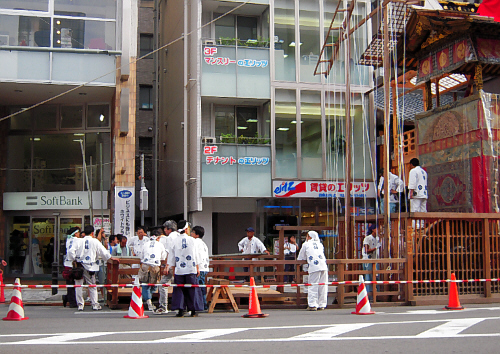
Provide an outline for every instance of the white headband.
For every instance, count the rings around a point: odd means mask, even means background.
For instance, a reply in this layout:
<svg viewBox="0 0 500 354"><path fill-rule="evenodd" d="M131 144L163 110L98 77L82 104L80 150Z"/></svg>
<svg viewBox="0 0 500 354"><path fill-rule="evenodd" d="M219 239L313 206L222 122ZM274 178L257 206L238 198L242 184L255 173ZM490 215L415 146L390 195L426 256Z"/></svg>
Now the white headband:
<svg viewBox="0 0 500 354"><path fill-rule="evenodd" d="M189 226L189 225L187 222L185 226L184 227L184 228L176 230L179 232L185 231Z"/></svg>

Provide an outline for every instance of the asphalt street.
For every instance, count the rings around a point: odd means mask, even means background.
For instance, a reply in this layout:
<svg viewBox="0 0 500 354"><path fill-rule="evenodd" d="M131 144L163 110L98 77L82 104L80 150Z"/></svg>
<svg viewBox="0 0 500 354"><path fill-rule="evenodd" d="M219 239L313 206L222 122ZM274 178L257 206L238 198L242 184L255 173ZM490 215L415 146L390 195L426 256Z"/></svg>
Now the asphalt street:
<svg viewBox="0 0 500 354"><path fill-rule="evenodd" d="M266 310L270 317L257 319L242 318L240 313L217 312L213 314L202 313L196 318L176 318L173 313L160 316L145 312L151 316L146 319L133 320L123 318L125 311L111 311L106 308L102 311L96 312L87 307L83 313L68 308L43 306L25 306L25 314L30 320L16 322L0 321L0 353L87 353L97 351L112 353L240 353L248 352L274 353L330 353L334 352L361 353L369 352L374 353L494 353L499 351L500 323L500 305L471 305L461 311L446 311L438 307L399 307L375 308L376 314L364 316L352 315L349 309L310 312L303 310ZM0 305L0 313L3 318L8 311L8 305Z"/></svg>

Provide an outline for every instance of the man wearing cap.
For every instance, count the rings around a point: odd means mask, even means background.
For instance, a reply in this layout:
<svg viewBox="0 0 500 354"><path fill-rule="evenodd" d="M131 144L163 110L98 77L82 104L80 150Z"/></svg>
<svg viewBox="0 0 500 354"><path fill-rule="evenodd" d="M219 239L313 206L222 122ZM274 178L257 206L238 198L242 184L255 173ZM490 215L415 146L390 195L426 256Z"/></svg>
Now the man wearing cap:
<svg viewBox="0 0 500 354"><path fill-rule="evenodd" d="M253 227L248 227L246 230L247 236L242 239L238 244L239 251L245 254L259 254L264 253L269 255L270 253L266 248L260 239L254 237L255 231ZM244 272L249 272L249 267L244 267ZM249 277L246 277L247 281L249 281Z"/></svg>
<svg viewBox="0 0 500 354"><path fill-rule="evenodd" d="M307 260L308 266L308 279L309 283L314 284L309 287L308 292L308 310L311 311L321 310L325 309L327 305L328 287L327 285L318 285L318 283L328 283L328 268L326 262L326 258L324 254L324 248L321 242L320 242L318 233L314 231L309 231L306 238L306 242L302 246L297 260Z"/></svg>

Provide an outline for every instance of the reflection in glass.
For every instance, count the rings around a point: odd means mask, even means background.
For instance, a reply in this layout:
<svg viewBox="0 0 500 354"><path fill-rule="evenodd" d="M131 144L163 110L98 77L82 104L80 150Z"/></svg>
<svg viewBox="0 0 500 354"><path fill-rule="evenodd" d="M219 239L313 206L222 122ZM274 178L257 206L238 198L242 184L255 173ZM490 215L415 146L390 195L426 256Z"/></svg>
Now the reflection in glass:
<svg viewBox="0 0 500 354"><path fill-rule="evenodd" d="M48 11L49 0L21 0L23 1L15 0L2 0L1 5L2 9L25 10Z"/></svg>
<svg viewBox="0 0 500 354"><path fill-rule="evenodd" d="M110 115L109 105L105 104L100 105L88 105L87 112L87 128L94 128L109 127Z"/></svg>
<svg viewBox="0 0 500 354"><path fill-rule="evenodd" d="M32 183L33 187L33 191L49 191L72 190L83 190L82 157L79 143L73 134L62 134L56 135L35 136L33 140L33 178Z"/></svg>
<svg viewBox="0 0 500 354"><path fill-rule="evenodd" d="M230 106L215 106L215 135L217 139L221 139L221 136L230 134L231 135L235 135L235 124L234 107Z"/></svg>
<svg viewBox="0 0 500 354"><path fill-rule="evenodd" d="M236 107L237 121L237 132L238 136L251 137L257 137L258 131L258 122L257 107Z"/></svg>
<svg viewBox="0 0 500 354"><path fill-rule="evenodd" d="M217 40L225 38L231 38L231 39L235 38L235 20L234 16L224 16L215 22L215 37ZM219 13L214 13L214 18L217 18L223 15ZM222 42L218 44L223 44Z"/></svg>
<svg viewBox="0 0 500 354"><path fill-rule="evenodd" d="M275 36L274 40L275 56L275 80L292 81L296 81L295 72L295 48L296 44L295 33L295 20L294 1L286 0L275 0Z"/></svg>
<svg viewBox="0 0 500 354"><path fill-rule="evenodd" d="M300 82L321 82L321 75L314 75L314 70L319 59L320 47L320 26L319 0L301 0L299 3L299 18L300 40Z"/></svg>
<svg viewBox="0 0 500 354"><path fill-rule="evenodd" d="M34 274L51 274L52 264L54 262L55 242L55 218L47 218L33 218L32 221L31 246L31 261Z"/></svg>
<svg viewBox="0 0 500 354"><path fill-rule="evenodd" d="M0 46L19 46L42 47L50 47L50 18L46 17L33 17L13 15L0 15Z"/></svg>
<svg viewBox="0 0 500 354"><path fill-rule="evenodd" d="M29 236L30 224L30 216L14 216L8 221L10 221L9 225L10 235L7 239L8 259L7 257L8 267L7 265L8 272L14 275L21 274L30 274L30 261L31 261Z"/></svg>
<svg viewBox="0 0 500 354"><path fill-rule="evenodd" d="M276 178L297 178L297 150L296 123L291 123L297 120L296 113L296 102L294 90L276 90L275 118L275 127L276 165Z"/></svg>
<svg viewBox="0 0 500 354"><path fill-rule="evenodd" d="M301 115L301 120L300 124L301 128L301 134L302 178L322 178L322 137L321 114L321 92L315 92L301 91L301 103L300 107Z"/></svg>
<svg viewBox="0 0 500 354"><path fill-rule="evenodd" d="M63 12L77 16L81 16L97 18L116 19L116 0L84 0L77 1L59 0L55 0L55 5L54 5L56 14Z"/></svg>

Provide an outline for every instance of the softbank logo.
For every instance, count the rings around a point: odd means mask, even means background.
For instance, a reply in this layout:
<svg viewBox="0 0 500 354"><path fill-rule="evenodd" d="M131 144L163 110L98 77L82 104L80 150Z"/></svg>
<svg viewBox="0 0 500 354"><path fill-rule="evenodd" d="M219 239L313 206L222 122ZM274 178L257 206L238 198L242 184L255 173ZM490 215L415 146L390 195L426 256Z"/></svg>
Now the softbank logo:
<svg viewBox="0 0 500 354"><path fill-rule="evenodd" d="M83 200L80 196L69 198L63 195L49 197L45 195L41 195L40 197L36 196L26 196L26 205L33 206L83 206Z"/></svg>

